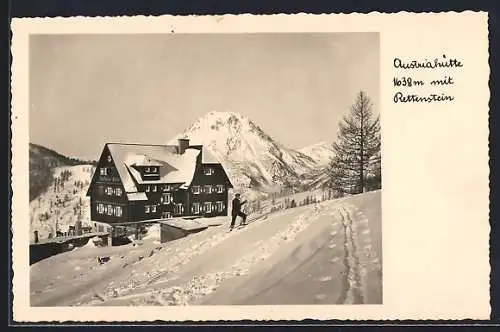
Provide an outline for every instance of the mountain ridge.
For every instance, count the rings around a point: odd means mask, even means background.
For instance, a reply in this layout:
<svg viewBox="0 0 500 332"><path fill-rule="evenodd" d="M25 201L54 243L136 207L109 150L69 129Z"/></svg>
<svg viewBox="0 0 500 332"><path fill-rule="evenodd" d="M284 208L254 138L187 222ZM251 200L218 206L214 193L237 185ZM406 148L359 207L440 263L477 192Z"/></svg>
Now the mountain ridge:
<svg viewBox="0 0 500 332"><path fill-rule="evenodd" d="M274 139L252 120L247 117L235 112L221 112L211 111L198 119L190 126L170 140L168 144L174 144L178 138L189 138L192 144L202 144L216 156L227 170L231 179L235 182L237 187L246 188L267 189L278 186L289 185L299 185L302 178L318 167L317 162L309 156L299 151L286 147Z"/></svg>
<svg viewBox="0 0 500 332"><path fill-rule="evenodd" d="M90 162L74 158L65 156L59 153L54 150L38 144L29 142L29 195L30 201L37 197L46 190L53 180L53 175L55 167L68 166L72 166L88 164Z"/></svg>

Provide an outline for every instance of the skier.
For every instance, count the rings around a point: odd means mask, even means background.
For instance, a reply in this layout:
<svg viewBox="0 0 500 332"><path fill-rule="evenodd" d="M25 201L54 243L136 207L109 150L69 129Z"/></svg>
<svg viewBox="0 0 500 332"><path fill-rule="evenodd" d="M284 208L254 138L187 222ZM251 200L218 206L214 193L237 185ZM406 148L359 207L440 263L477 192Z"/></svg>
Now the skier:
<svg viewBox="0 0 500 332"><path fill-rule="evenodd" d="M234 228L236 219L239 215L243 219L240 225L245 225L246 221L247 215L241 211L241 206L245 204L247 202L245 201L241 202L240 199L240 194L236 194L235 197L232 202L232 220L230 228L230 231Z"/></svg>

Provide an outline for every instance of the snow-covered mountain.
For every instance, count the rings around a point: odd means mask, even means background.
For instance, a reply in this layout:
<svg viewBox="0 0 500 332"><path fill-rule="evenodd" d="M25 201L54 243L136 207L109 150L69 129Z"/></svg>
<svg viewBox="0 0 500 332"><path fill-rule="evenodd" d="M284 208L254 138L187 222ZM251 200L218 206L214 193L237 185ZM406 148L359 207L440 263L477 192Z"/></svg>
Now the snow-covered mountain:
<svg viewBox="0 0 500 332"><path fill-rule="evenodd" d="M290 149L275 141L250 119L235 112L211 112L197 120L194 124L168 142L175 145L178 138L189 138L192 144L202 144L213 153L224 166L236 188L266 188L282 185L286 183L299 184L303 178L319 167L318 163L311 157L299 151Z"/></svg>
<svg viewBox="0 0 500 332"><path fill-rule="evenodd" d="M57 231L62 232L68 232L69 226L74 226L79 218L82 222L82 226L92 226L90 219L90 206L88 197L86 195L95 167L89 164L87 165L65 166L57 167L53 170L53 179L46 191L40 194L29 203L30 219L30 239L34 240L33 235L34 231L38 231L39 239L46 239L51 232L54 237Z"/></svg>
<svg viewBox="0 0 500 332"><path fill-rule="evenodd" d="M38 144L30 143L29 146L29 173L30 181L29 196L31 201L42 193L45 192L53 180L53 175L55 167L80 165L90 163L77 159L64 156L52 150Z"/></svg>
<svg viewBox="0 0 500 332"><path fill-rule="evenodd" d="M331 142L322 141L318 143L299 149L300 152L311 157L317 164L324 166L328 165L329 162L334 153Z"/></svg>
<svg viewBox="0 0 500 332"><path fill-rule="evenodd" d="M29 143L29 185L30 201L29 205L30 217L30 239L34 241L33 232L38 230L39 240L47 238L49 233L56 236L56 231L67 233L69 226L74 226L77 218L81 218L84 226L90 226L89 217L89 204L88 199L85 195L89 185L95 162L82 160L65 156L55 151L40 145Z"/></svg>

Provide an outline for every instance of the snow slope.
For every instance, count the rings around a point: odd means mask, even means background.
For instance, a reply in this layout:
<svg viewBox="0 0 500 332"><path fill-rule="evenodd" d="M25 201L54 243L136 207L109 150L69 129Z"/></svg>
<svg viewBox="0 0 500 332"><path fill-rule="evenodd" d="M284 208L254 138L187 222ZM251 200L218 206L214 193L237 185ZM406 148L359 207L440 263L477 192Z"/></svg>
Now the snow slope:
<svg viewBox="0 0 500 332"><path fill-rule="evenodd" d="M93 169L93 165L79 165L75 166L68 166L58 167L54 169L54 178L62 178L63 172L70 172L69 178L65 180L63 185L58 185L56 190L54 180L45 192L30 202L29 206L30 216L30 228L31 240L34 240L33 236L34 230L38 231L40 240L47 238L49 233L55 234L56 229L61 232L67 232L70 225L74 225L78 217L74 210L81 205L81 219L84 223L81 226L89 226L90 212L89 200L85 195L90 183Z"/></svg>
<svg viewBox="0 0 500 332"><path fill-rule="evenodd" d="M228 218L220 218L224 225L211 227L204 231L169 243L158 244L154 235L148 240L119 247L81 248L46 259L31 266L31 306L79 305L102 305L109 306L134 305L238 304L321 304L382 303L381 262L381 234L380 191L363 194L277 212L255 221L239 231L228 232ZM106 264L98 264L98 256L107 256L111 258Z"/></svg>
<svg viewBox="0 0 500 332"><path fill-rule="evenodd" d="M53 180L53 169L57 167L66 166L70 166L86 164L86 162L77 159L64 156L48 148L33 143L29 143L29 170L30 184L29 193L30 201L46 191L47 188Z"/></svg>
<svg viewBox="0 0 500 332"><path fill-rule="evenodd" d="M176 144L178 138L189 138L192 144L203 144L215 155L225 168L234 185L238 188L259 187L271 187L289 182L294 183L298 181L302 175L307 174L318 166L316 162L306 154L287 148L274 140L250 119L235 112L210 112L199 119L191 126L171 140L168 144Z"/></svg>

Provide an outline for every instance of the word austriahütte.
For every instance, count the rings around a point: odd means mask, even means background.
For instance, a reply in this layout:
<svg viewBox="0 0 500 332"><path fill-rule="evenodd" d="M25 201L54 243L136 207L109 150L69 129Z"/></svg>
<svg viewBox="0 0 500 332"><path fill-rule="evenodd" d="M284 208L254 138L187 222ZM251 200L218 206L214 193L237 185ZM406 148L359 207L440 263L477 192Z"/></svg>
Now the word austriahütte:
<svg viewBox="0 0 500 332"><path fill-rule="evenodd" d="M443 55L439 58L436 58L432 60L424 59L420 61L416 60L406 61L402 60L399 58L394 58L393 64L395 68L408 69L417 69L421 68L425 69L448 68L459 67L463 67L463 63L455 58L449 58L445 55Z"/></svg>

